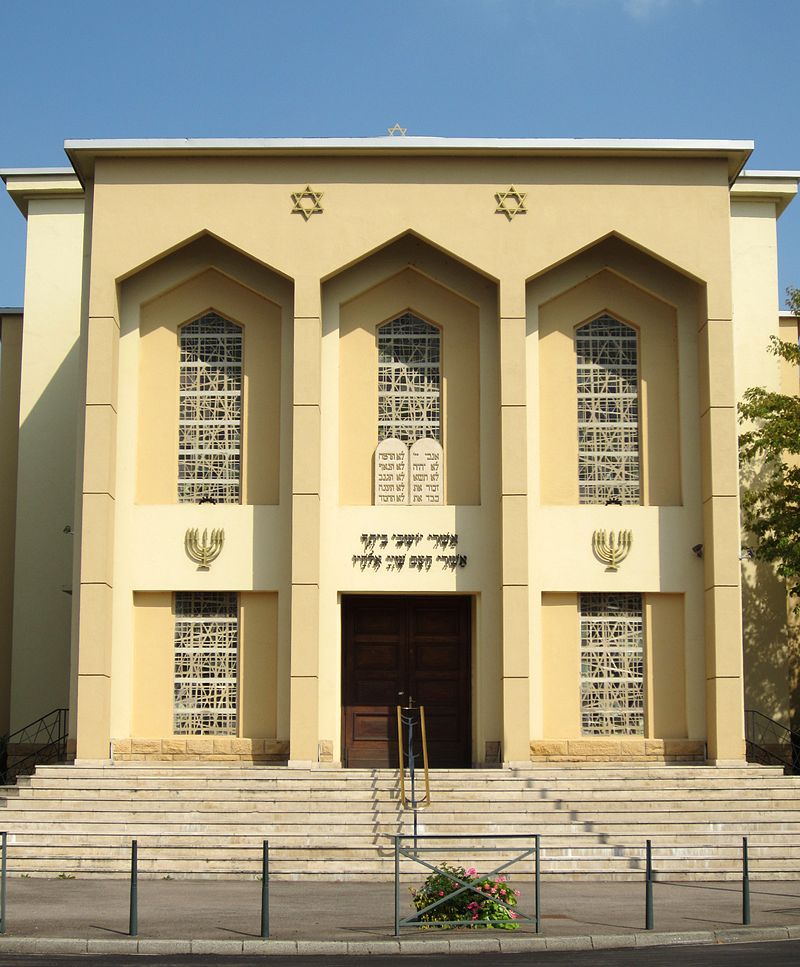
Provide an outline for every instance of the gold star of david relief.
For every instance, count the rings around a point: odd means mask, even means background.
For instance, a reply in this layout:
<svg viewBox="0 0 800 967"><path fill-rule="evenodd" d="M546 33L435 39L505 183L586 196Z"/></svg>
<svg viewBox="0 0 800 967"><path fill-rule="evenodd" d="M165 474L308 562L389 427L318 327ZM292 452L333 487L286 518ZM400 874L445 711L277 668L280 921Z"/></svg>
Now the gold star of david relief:
<svg viewBox="0 0 800 967"><path fill-rule="evenodd" d="M522 192L512 185L506 190L495 193L498 206L494 212L506 215L509 221L516 215L523 214L527 214L527 210L525 200L527 196L527 192Z"/></svg>
<svg viewBox="0 0 800 967"><path fill-rule="evenodd" d="M400 127L399 123L395 123L393 127L387 129L388 136L394 136L398 134L401 136L406 136L407 128Z"/></svg>
<svg viewBox="0 0 800 967"><path fill-rule="evenodd" d="M306 221L314 214L324 213L320 202L324 192L312 190L308 184L303 191L297 192L293 192L291 195L293 203L292 213L301 213Z"/></svg>

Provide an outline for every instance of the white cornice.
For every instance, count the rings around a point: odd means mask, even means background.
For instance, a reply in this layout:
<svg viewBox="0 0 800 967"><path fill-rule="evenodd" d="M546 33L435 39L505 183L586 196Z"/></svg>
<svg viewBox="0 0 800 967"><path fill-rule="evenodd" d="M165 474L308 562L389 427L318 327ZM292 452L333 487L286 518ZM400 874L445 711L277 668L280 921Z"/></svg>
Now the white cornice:
<svg viewBox="0 0 800 967"><path fill-rule="evenodd" d="M190 139L107 139L69 140L65 142L65 151L82 181L91 177L96 157L182 156L189 154L211 156L235 155L264 156L340 155L349 156L506 156L529 157L543 156L648 157L677 157L726 158L731 181L738 175L754 148L753 141L648 139L522 139L396 137L370 138L296 138Z"/></svg>

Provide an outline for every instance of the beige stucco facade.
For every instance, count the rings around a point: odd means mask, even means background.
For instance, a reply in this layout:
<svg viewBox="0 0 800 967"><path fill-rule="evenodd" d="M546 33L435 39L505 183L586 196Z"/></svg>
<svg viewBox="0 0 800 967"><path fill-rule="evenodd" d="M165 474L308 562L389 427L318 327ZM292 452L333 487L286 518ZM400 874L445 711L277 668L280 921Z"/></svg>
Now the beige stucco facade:
<svg viewBox="0 0 800 967"><path fill-rule="evenodd" d="M18 423L13 416L13 348L6 362L4 317L0 434L19 437L17 496L15 556L0 565L14 580L13 622L0 629L0 663L11 660L11 725L69 703L79 759L196 758L342 763L344 758L342 602L365 595L469 596L470 742L471 762L606 759L741 761L745 696L771 715L788 719L792 701L786 656L768 658L753 602L779 611L781 587L741 563L735 405L746 385L778 383L778 365L764 352L769 333L778 331L775 224L797 181L741 175L748 144L478 142L467 144L391 138L372 142L177 144L73 142L68 152L77 173L6 173L6 183L30 221ZM378 328L407 312L434 327L441 344L442 503L423 506L376 504L374 454L378 439ZM241 498L235 503L178 502L180 332L208 311L220 314L242 332ZM579 503L575 331L606 312L637 334L641 500L624 506ZM186 592L236 592L239 628L236 730L225 737L173 733L175 595ZM642 600L644 708L641 735L587 735L582 731L580 594L639 594ZM591 550L594 532L630 530L633 545L618 570L607 569ZM186 554L185 535L191 529L225 531L222 552L206 571ZM435 535L455 536L464 564L448 568L436 555ZM388 566L415 534L417 553L431 555L431 566ZM507 216L498 196L513 185L526 210ZM58 607L36 607L45 582L60 582ZM306 216L293 204L308 185L322 210ZM36 408L56 414L34 436ZM4 535L15 521L0 507ZM742 572L747 608L742 642ZM60 469L41 470L46 452ZM362 562L377 547L379 566Z"/></svg>

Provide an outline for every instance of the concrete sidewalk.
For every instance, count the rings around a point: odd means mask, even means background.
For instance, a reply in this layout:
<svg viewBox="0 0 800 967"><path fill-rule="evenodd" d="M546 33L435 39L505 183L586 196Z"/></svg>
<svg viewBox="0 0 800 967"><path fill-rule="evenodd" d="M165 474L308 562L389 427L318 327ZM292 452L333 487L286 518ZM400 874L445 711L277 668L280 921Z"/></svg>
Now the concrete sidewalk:
<svg viewBox="0 0 800 967"><path fill-rule="evenodd" d="M143 880L139 882L139 939L127 937L129 886L125 880L8 879L7 934L0 938L0 953L300 953L304 954L478 952L624 947L671 943L708 943L800 939L800 881L752 882L751 887L752 926L741 927L741 883L656 883L654 891L655 931L644 932L644 883L542 882L542 933L537 937L529 924L515 931L454 929L445 931L404 928L400 939L394 938L394 888L392 883L273 881L270 900L271 940L260 941L260 885L259 881ZM533 884L522 882L519 911L533 914ZM412 913L407 887L402 887L402 916Z"/></svg>

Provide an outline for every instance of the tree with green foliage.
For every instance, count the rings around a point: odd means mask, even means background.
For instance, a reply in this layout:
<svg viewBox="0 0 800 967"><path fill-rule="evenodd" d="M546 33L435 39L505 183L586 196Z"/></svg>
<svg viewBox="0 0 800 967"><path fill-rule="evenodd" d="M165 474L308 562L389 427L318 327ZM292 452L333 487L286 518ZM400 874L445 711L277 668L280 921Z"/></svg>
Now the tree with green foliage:
<svg viewBox="0 0 800 967"><path fill-rule="evenodd" d="M743 524L755 540L753 554L758 559L773 564L777 573L785 579L790 596L800 597L800 396L777 393L761 387L752 387L746 391L739 406L739 420L746 428L739 438L741 467L749 474L742 497ZM800 348L797 343L787 342L771 336L769 351L794 366L800 366ZM787 289L790 309L800 319L800 289ZM800 603L794 609L800 611Z"/></svg>

